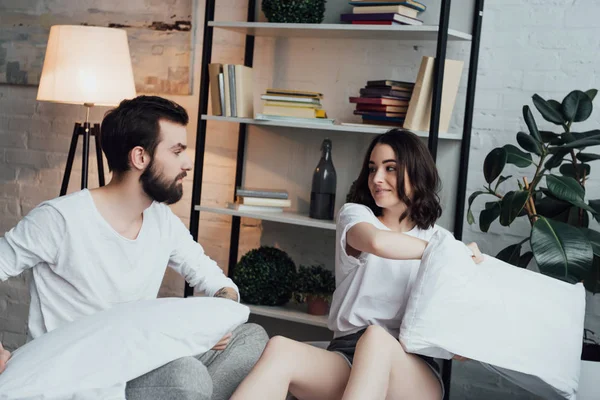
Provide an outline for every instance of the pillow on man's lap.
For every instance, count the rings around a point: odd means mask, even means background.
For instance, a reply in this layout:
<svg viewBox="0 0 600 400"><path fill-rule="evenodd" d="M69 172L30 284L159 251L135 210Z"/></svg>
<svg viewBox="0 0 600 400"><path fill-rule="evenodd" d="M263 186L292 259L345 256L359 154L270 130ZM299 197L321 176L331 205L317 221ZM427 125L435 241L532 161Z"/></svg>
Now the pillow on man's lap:
<svg viewBox="0 0 600 400"><path fill-rule="evenodd" d="M176 359L204 353L214 346L226 334L248 320L249 311L247 307L227 299L203 297L189 298L164 298L124 304L83 318L43 335L15 351L8 363L4 373L0 374L0 400L53 400L63 399L83 400L94 399L125 400L125 383Z"/></svg>

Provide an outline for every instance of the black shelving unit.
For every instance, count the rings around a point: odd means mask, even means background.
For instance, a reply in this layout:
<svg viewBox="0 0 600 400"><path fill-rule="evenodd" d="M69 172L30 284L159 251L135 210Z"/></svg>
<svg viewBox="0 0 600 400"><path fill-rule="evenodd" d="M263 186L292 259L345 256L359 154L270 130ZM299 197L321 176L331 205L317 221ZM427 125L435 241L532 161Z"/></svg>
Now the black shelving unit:
<svg viewBox="0 0 600 400"><path fill-rule="evenodd" d="M207 119L203 118L207 113L209 97L209 80L208 65L212 62L213 34L215 27L210 23L214 21L215 7L215 0L206 0L204 21L198 123L197 127L195 160L190 219L190 232L194 239L198 239L200 212L197 208L201 201L205 145L207 130ZM458 174L458 184L454 223L454 234L457 239L462 239L467 178L476 83L484 0L475 0L472 28L466 99ZM446 52L449 36L449 27L451 0L441 0L439 24L437 28L437 43L434 67L434 79L430 128L428 139L428 147L435 160L437 156L443 81ZM239 125L235 187L241 186L242 181L248 122L241 120ZM241 219L240 215L233 215L229 253L229 275L231 276L237 262ZM249 25L246 30L244 65L252 68L254 49L254 38L251 34L255 26ZM445 399L449 399L452 361L444 361L443 378L446 389ZM256 0L249 0L248 5L247 22L251 23L255 21ZM390 26L390 31L396 31L400 40L405 32L410 32L410 28L405 30L395 29ZM193 295L193 288L186 284L184 296ZM260 24L260 28L268 27L268 24ZM360 31L366 31L363 25Z"/></svg>

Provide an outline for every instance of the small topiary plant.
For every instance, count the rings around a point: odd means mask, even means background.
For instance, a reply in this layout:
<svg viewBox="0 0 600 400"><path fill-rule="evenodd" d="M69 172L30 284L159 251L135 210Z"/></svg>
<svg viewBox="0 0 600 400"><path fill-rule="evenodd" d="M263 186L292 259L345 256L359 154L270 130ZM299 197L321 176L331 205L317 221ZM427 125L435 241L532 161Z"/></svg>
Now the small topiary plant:
<svg viewBox="0 0 600 400"><path fill-rule="evenodd" d="M239 288L241 299L246 303L272 306L285 304L291 299L296 273L296 266L292 259L283 251L273 247L264 246L251 250L240 259L233 273L233 280Z"/></svg>
<svg viewBox="0 0 600 400"><path fill-rule="evenodd" d="M325 6L326 0L262 0L262 10L269 22L276 23L321 23L324 18Z"/></svg>

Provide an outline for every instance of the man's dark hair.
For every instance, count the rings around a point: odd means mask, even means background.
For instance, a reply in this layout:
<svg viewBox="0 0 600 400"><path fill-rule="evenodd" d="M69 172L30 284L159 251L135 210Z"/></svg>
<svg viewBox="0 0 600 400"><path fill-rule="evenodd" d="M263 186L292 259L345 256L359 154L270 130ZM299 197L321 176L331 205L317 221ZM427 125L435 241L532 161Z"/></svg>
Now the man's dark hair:
<svg viewBox="0 0 600 400"><path fill-rule="evenodd" d="M124 173L130 169L128 158L131 150L137 146L143 147L152 157L160 140L160 133L159 120L165 120L183 125L187 125L189 118L186 110L175 102L156 96L139 96L130 100L124 100L115 108L106 113L101 125L100 143L107 159L110 171L117 174Z"/></svg>
<svg viewBox="0 0 600 400"><path fill-rule="evenodd" d="M442 213L438 192L440 188L440 180L436 166L427 148L420 138L411 132L397 129L396 128L374 138L367 150L359 176L355 183L355 190L349 201L368 206L377 216L382 216L382 210L375 202L368 187L369 173L369 161L374 147L379 144L387 144L394 150L397 166L397 190L399 199L405 203L407 208L400 218L400 222L408 216L420 229L427 229L433 226ZM405 170L412 189L411 198L406 194L405 189Z"/></svg>

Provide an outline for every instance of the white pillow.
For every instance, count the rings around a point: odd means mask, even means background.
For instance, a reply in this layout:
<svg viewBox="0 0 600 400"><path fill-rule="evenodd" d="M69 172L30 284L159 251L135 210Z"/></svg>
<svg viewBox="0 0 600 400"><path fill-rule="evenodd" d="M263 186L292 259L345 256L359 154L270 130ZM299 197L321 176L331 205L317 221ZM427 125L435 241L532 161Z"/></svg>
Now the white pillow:
<svg viewBox="0 0 600 400"><path fill-rule="evenodd" d="M446 359L456 354L491 365L510 379L529 390L539 390L539 380L555 389L548 391L563 398L574 398L578 385L585 305L585 291L582 284L573 285L527 270L515 267L487 255L481 264L475 264L471 259L464 244L456 240L447 232L440 230L431 239L424 253L418 274L409 299L399 338L406 351Z"/></svg>
<svg viewBox="0 0 600 400"><path fill-rule="evenodd" d="M102 312L82 318L41 336L15 351L0 378L0 400L97 399L125 400L125 383L175 359L205 353L226 334L248 320L249 311L247 307L228 299L196 297L192 298L164 298L123 304Z"/></svg>

